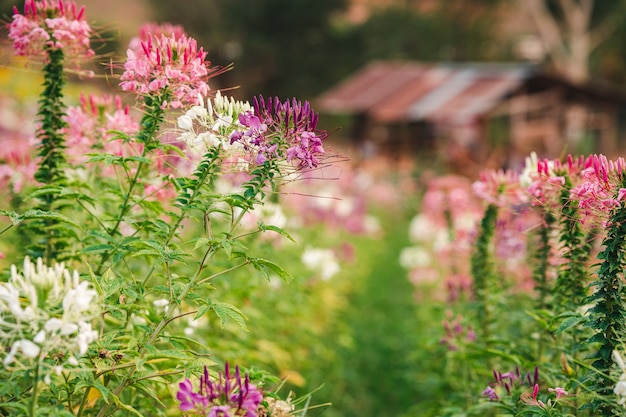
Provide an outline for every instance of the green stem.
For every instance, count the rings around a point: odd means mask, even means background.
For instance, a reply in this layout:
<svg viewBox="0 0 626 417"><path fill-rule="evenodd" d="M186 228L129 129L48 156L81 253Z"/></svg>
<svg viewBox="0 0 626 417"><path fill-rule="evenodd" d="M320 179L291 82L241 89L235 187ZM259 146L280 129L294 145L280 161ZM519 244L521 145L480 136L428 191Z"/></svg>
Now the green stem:
<svg viewBox="0 0 626 417"><path fill-rule="evenodd" d="M203 279L197 282L197 285L201 285L212 280L213 279L226 273L231 272L245 266L249 264L250 262L251 261L247 260L246 261L242 263L221 271Z"/></svg>
<svg viewBox="0 0 626 417"><path fill-rule="evenodd" d="M9 225L0 231L0 234L2 234L7 231L15 225L11 224Z"/></svg>
<svg viewBox="0 0 626 417"><path fill-rule="evenodd" d="M79 409L76 415L77 417L81 417L84 411L85 407L87 403L88 396L91 389L91 387L88 387L86 388L81 400Z"/></svg>
<svg viewBox="0 0 626 417"><path fill-rule="evenodd" d="M30 406L29 413L29 417L35 417L36 413L38 397L39 391L38 393L39 379L40 363L39 358L35 367L35 372L33 384L33 388Z"/></svg>

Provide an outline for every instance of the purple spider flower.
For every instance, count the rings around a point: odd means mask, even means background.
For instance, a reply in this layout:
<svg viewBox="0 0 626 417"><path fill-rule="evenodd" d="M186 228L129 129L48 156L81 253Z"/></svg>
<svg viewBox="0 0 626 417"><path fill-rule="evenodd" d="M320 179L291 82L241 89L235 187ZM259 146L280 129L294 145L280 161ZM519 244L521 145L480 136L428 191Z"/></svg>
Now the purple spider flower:
<svg viewBox="0 0 626 417"><path fill-rule="evenodd" d="M179 384L179 390L176 397L181 403L180 408L183 411L188 411L200 408L200 409L204 409L208 406L209 400L202 395L193 391L193 387L191 382L189 379L185 379L184 381Z"/></svg>
<svg viewBox="0 0 626 417"><path fill-rule="evenodd" d="M318 116L307 101L303 103L294 99L281 102L278 97L270 98L266 101L262 96L254 97L253 110L239 115L239 123L247 129L235 132L231 135L231 143L238 142L242 143L247 150L253 149L257 152L256 159L256 164L262 164L270 158L284 158L290 163L297 162L298 168L313 168L319 165L319 156L325 153L322 142L327 136L327 132L317 131Z"/></svg>
<svg viewBox="0 0 626 417"><path fill-rule="evenodd" d="M483 398L484 397L488 397L489 401L497 401L500 399L499 398L494 388L488 385L482 393Z"/></svg>
<svg viewBox="0 0 626 417"><path fill-rule="evenodd" d="M212 380L206 367L200 378L199 392L194 391L191 382L187 379L179 384L179 391L176 398L181 402L180 409L184 411L197 410L208 417L257 417L259 407L263 399L262 393L251 383L247 374L242 377L239 367L235 367L235 374L231 374L228 363L226 363L224 373L219 372L217 380Z"/></svg>

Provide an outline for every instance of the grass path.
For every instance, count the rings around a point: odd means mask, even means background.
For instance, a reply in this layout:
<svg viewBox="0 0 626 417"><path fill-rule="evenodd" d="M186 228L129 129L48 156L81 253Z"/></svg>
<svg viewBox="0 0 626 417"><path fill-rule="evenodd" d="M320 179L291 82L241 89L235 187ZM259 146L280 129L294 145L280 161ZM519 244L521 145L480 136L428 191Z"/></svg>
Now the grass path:
<svg viewBox="0 0 626 417"><path fill-rule="evenodd" d="M349 308L345 316L345 325L351 329L353 342L349 348L340 348L341 370L334 370L343 379L331 389L336 397L328 415L348 417L399 417L418 401L419 388L415 382L418 378L415 374L419 366L416 362L416 347L420 344L419 335L416 331L416 304L413 298L413 288L406 278L406 273L397 262L402 248L408 245L406 225L395 223L388 228L384 240L368 242L364 251L369 257L370 270L351 298Z"/></svg>

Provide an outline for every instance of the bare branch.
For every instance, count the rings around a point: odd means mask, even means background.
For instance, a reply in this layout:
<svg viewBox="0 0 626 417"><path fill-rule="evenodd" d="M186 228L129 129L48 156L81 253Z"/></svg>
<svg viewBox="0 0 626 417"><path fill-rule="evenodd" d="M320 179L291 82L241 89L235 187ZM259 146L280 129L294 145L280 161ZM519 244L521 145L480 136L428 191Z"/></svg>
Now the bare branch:
<svg viewBox="0 0 626 417"><path fill-rule="evenodd" d="M560 29L554 18L547 9L544 0L519 0L526 9L535 24L539 37L542 42L547 53L551 56L552 60L557 67L561 68L563 65L562 59L566 51Z"/></svg>

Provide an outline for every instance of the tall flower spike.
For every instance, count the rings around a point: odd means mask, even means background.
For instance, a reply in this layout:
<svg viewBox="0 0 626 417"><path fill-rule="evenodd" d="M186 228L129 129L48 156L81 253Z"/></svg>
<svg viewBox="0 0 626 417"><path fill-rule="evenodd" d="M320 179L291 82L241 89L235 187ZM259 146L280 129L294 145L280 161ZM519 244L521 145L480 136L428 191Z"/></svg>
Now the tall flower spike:
<svg viewBox="0 0 626 417"><path fill-rule="evenodd" d="M79 60L91 58L95 53L90 46L90 38L92 31L85 17L84 6L78 8L74 2L69 0L47 1L26 0L24 6L24 12L20 13L18 9L14 7L12 21L9 25L9 37L13 42L14 48L17 55L41 59L47 62L48 58L47 49L61 49L69 60Z"/></svg>

